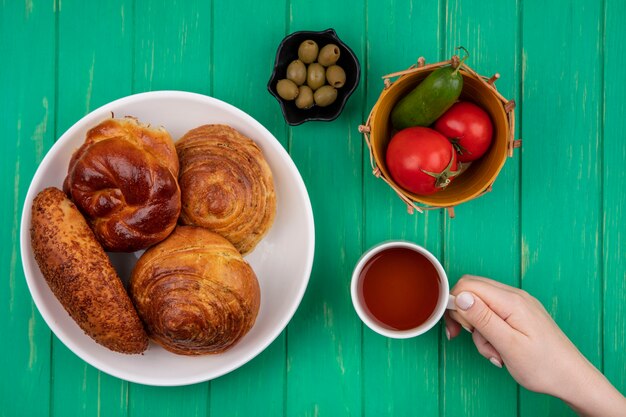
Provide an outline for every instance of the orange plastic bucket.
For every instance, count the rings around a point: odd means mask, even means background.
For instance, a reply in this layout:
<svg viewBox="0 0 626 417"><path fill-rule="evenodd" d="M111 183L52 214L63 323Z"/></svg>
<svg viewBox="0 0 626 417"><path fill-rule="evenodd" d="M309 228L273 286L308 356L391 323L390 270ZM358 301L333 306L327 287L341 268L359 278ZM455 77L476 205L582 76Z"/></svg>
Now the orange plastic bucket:
<svg viewBox="0 0 626 417"><path fill-rule="evenodd" d="M497 91L493 83L499 75L489 78L481 76L466 65L462 65L461 72L464 82L460 100L473 102L487 111L493 123L493 140L489 150L483 157L473 163L447 187L443 190L431 195L417 195L403 189L392 180L385 163L385 152L392 135L392 129L390 121L390 113L397 102L414 88L435 69L452 64L451 60L425 66L421 57L418 67L385 76L385 87L371 112L367 122L359 128L364 135L369 148L374 175L381 178L391 186L407 204L411 213L413 209L451 208L480 196L491 189L508 156L512 156L513 148L518 147L521 141L514 141L514 112L515 102L504 98ZM390 79L398 76L393 83Z"/></svg>

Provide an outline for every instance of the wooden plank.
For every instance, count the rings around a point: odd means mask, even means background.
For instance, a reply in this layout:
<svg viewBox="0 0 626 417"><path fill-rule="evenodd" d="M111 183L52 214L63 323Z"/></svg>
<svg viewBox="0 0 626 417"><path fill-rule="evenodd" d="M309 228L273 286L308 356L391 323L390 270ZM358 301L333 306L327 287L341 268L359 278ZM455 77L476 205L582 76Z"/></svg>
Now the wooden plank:
<svg viewBox="0 0 626 417"><path fill-rule="evenodd" d="M132 79L133 5L132 0L118 0L97 4L87 3L76 0L64 0L59 11L59 97L58 122L57 131L58 137L87 113L111 101L130 94L132 89Z"/></svg>
<svg viewBox="0 0 626 417"><path fill-rule="evenodd" d="M626 64L624 41L626 37L622 18L626 13L626 3L621 1L607 0L604 18L606 18L604 52L604 113L603 146L603 201L602 206L604 210L603 229L604 312L603 319L604 372L609 379L622 393L626 393L626 353L624 349L626 345L626 270L625 262L626 256L626 229L624 205L626 201L626 172L624 165L626 158L626 123L624 117L626 113L626 105L624 99L626 92L625 86L615 74L620 73Z"/></svg>
<svg viewBox="0 0 626 417"><path fill-rule="evenodd" d="M253 117L271 131L283 145L287 148L287 128L276 99L267 92L267 83L273 69L277 47L285 35L286 29L286 20L277 18L277 10L282 12L286 7L286 0L275 0L271 8L264 3L252 0L230 1L222 0L214 3L214 36L213 36L215 63L213 67L213 95L241 109ZM232 31L234 24L245 30Z"/></svg>
<svg viewBox="0 0 626 417"><path fill-rule="evenodd" d="M3 243L0 253L0 263L3 267L4 279L0 280L0 333L4 336L0 347L0 367L3 377L0 381L0 416L29 415L48 416L50 403L49 391L51 332L37 311L26 285L20 258L19 241L22 204L34 172L54 140L55 82L55 19L53 2L35 0L31 2L3 2L0 6L0 53L4 60L0 68L0 135L3 139L3 162L0 166L0 189L3 195L0 212L4 225L0 230L0 239Z"/></svg>
<svg viewBox="0 0 626 417"><path fill-rule="evenodd" d="M361 379L361 327L350 301L349 285L352 267L360 255L362 244L362 140L357 130L363 115L362 89L358 89L349 100L341 116L333 122L309 122L291 130L291 154L303 177L311 199L316 225L316 254L311 279L303 301L288 329L286 414L304 416L331 416L360 415L362 410ZM288 31L309 30L325 30L331 25L362 61L364 44L364 8L335 1L323 0L318 2L292 1L288 8Z"/></svg>
<svg viewBox="0 0 626 417"><path fill-rule="evenodd" d="M390 416L413 415L417 409L422 416L439 416L439 327L415 339L401 340L387 339L363 326L363 396L364 416ZM376 1L368 3L367 14L367 44L366 61L362 63L367 70L364 84L367 88L367 105L363 120L367 119L367 114L375 103L383 87L382 76L408 67L416 63L418 57L423 56L430 62L438 62L442 41L438 28L440 8L436 2L417 3L411 2L399 2L392 5L384 1ZM364 180L363 199L365 208L364 229L364 250L390 238L408 240L424 246L439 257L441 248L440 211L409 215L406 206L391 188L371 174L369 150L364 146Z"/></svg>
<svg viewBox="0 0 626 417"><path fill-rule="evenodd" d="M212 63L211 59L212 13L212 2L194 0L196 1L136 0L135 9L134 82L133 87L135 92L158 90L182 90L205 94L210 93Z"/></svg>
<svg viewBox="0 0 626 417"><path fill-rule="evenodd" d="M55 337L52 356L53 372L50 381L52 397L51 415L65 415L80 416L107 415L126 416L128 403L128 383L98 370L79 358L57 339Z"/></svg>
<svg viewBox="0 0 626 417"><path fill-rule="evenodd" d="M75 0L64 0L58 12L59 31L58 60L57 137L91 110L120 97L130 94L132 81L132 2L122 0L98 3L86 3ZM56 337L53 346L52 410L52 415L126 415L128 383L104 373L89 365L66 348Z"/></svg>
<svg viewBox="0 0 626 417"><path fill-rule="evenodd" d="M236 1L219 1L214 3L214 55L216 59L213 74L213 95L245 111L269 129L286 148L287 142L286 127L275 100L267 91L266 85L273 68L276 49L285 32L285 19L276 19L276 10L286 10L284 1L276 1L270 9L266 3L251 0ZM286 361L286 339L284 331L266 350L248 364L229 374L211 382L210 413L211 417L224 416L283 416ZM242 30L233 31L234 21Z"/></svg>
<svg viewBox="0 0 626 417"><path fill-rule="evenodd" d="M540 300L573 342L596 367L601 365L601 347L602 285L600 253L603 247L600 240L601 222L601 93L602 16L601 3L593 0L572 2L567 8L558 3L531 0L523 2L523 102L522 111L524 142L522 158L522 213L521 218L522 248L522 287ZM521 390L520 395L521 416L556 415L573 415L566 405L555 399Z"/></svg>
<svg viewBox="0 0 626 417"><path fill-rule="evenodd" d="M210 382L210 410L208 414L212 417L225 416L231 417L240 416L283 416L284 404L285 373L286 369L285 352L286 335L284 331L268 348L247 364L236 370Z"/></svg>
<svg viewBox="0 0 626 417"><path fill-rule="evenodd" d="M212 7L211 2L199 1L158 1L136 0L135 9L134 75L133 92L166 89L178 89L208 94L211 87L211 35ZM129 391L129 414L133 416L206 416L208 411L209 391L209 383L201 383L189 386L164 388L130 384Z"/></svg>
<svg viewBox="0 0 626 417"><path fill-rule="evenodd" d="M519 212L519 155L507 161L495 184L492 192L458 207L454 219L445 218L445 265L452 285L465 273L486 276L513 286L518 286L520 271ZM451 0L446 6L446 52L449 56L456 46L463 45L469 50L470 54L467 64L480 73L489 76L498 71L502 77L497 83L500 92L507 98L518 98L519 64L517 41L518 18L516 0L510 0L490 3L470 0ZM495 367L478 353L469 334L463 332L455 341L447 342L443 336L443 370L445 385L442 392L443 416L490 416L517 415L517 385L506 371Z"/></svg>

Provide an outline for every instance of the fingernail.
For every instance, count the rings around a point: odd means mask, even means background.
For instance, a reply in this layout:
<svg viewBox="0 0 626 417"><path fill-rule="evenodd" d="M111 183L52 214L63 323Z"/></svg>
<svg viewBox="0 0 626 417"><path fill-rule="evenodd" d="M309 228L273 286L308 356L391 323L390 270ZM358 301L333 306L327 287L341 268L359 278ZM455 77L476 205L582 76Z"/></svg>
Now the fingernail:
<svg viewBox="0 0 626 417"><path fill-rule="evenodd" d="M502 364L497 358L493 357L492 356L489 360L493 365L499 368L502 368L503 365Z"/></svg>
<svg viewBox="0 0 626 417"><path fill-rule="evenodd" d="M446 326L445 328L445 332L447 340L450 340L451 337L449 329Z"/></svg>
<svg viewBox="0 0 626 417"><path fill-rule="evenodd" d="M468 292L463 292L457 296L456 299L456 304L461 310L465 311L469 309L474 303L474 298L472 294Z"/></svg>
<svg viewBox="0 0 626 417"><path fill-rule="evenodd" d="M465 326L462 326L464 330L465 329L468 333L472 334L470 333L474 333L472 332L474 331Z"/></svg>

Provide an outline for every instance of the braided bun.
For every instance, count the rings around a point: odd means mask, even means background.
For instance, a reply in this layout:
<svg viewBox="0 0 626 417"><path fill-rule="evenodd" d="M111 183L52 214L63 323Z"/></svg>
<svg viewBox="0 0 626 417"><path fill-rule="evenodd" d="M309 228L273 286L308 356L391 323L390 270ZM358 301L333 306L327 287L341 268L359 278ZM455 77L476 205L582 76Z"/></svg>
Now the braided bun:
<svg viewBox="0 0 626 417"><path fill-rule="evenodd" d="M181 208L180 191L177 180L179 165L175 147L169 133L163 128L153 128L139 123L135 118L128 117L123 119L107 119L87 132L85 143L72 155L63 190L70 196L89 222L98 240L107 251L130 252L146 248L165 239L172 231L176 225Z"/></svg>

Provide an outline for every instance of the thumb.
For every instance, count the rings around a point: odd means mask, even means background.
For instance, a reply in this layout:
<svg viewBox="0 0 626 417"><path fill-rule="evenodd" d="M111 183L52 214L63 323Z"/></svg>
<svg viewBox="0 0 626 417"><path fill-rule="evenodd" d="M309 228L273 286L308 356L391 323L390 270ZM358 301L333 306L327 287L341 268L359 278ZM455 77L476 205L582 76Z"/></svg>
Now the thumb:
<svg viewBox="0 0 626 417"><path fill-rule="evenodd" d="M456 313L481 333L485 339L491 343L497 350L506 349L513 333L513 329L485 303L482 299L470 292L462 292L456 296L455 302L457 309Z"/></svg>

